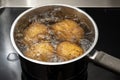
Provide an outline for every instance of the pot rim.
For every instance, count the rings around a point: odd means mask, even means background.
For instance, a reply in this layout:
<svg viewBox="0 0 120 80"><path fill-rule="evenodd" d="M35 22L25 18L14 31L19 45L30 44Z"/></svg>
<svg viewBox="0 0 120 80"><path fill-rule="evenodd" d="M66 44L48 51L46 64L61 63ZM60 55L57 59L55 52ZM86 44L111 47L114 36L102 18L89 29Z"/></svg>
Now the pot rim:
<svg viewBox="0 0 120 80"><path fill-rule="evenodd" d="M21 57L31 62L44 65L61 65L73 62L78 60L84 57L92 51L96 44L98 40L98 30L97 26L95 22L92 18L93 17L89 17L91 16L89 15L84 11L80 9L79 9L76 7L64 4L46 4L48 5L44 5L37 7L32 8L25 11L20 14L15 20L12 25L10 33L10 37L12 44L14 48ZM62 6L71 8L77 10L77 11L82 13L88 17L92 23L94 27L95 31L95 38L90 48L82 55L74 59L68 60L69 61L57 62L46 62L34 60L27 57L23 55L23 54L18 48L15 42L14 37L14 32L15 26L18 21L22 16L31 11L38 8L43 7L45 6Z"/></svg>

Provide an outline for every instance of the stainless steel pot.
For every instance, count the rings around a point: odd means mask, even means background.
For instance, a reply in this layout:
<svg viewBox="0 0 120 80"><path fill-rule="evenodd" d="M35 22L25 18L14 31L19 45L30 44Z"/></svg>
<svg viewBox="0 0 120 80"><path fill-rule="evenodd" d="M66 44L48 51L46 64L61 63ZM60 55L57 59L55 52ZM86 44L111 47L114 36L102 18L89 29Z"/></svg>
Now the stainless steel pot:
<svg viewBox="0 0 120 80"><path fill-rule="evenodd" d="M10 36L11 38L12 43L15 49L18 53L20 57L21 65L24 71L33 76L37 78L41 78L41 80L49 80L45 75L47 76L48 73L53 72L54 74L54 68L56 74L58 70L59 75L64 73L64 75L62 75L64 79L62 80L66 79L72 75L74 75L73 73L73 69L74 71L76 66L78 70L78 66L79 64L79 69L77 73L75 75L77 74L85 68L82 68L87 66L87 64L86 57L93 61L94 62L101 65L106 68L118 73L120 73L120 60L114 57L109 55L102 51L98 51L94 49L95 46L97 42L98 38L98 30L97 26L95 22L87 13L82 10L72 6L63 4L56 4L52 5L46 5L34 8L32 8L24 12L18 16L12 25L11 30ZM16 28L20 27L21 24L29 24L29 19L33 17L35 15L39 15L41 13L45 12L45 11L54 9L55 8L60 8L62 12L63 12L67 15L77 15L78 19L79 17L81 21L85 22L89 26L89 30L92 32L90 40L92 41L92 43L89 49L82 55L74 59L68 61L60 62L44 62L31 59L23 55L23 54L18 47L15 41L15 36L14 38ZM84 65L86 66L81 66ZM67 74L69 73L70 75ZM65 77L66 75L67 77ZM58 78L57 80L59 80Z"/></svg>

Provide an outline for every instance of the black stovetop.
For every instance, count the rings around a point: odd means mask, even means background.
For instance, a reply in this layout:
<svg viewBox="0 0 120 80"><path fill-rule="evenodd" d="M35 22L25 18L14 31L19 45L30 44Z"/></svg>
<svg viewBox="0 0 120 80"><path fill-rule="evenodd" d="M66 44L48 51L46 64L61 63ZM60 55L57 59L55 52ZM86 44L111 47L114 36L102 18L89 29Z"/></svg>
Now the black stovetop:
<svg viewBox="0 0 120 80"><path fill-rule="evenodd" d="M118 58L120 58L120 52L119 47L120 41L119 37L120 31L119 26L120 28L120 8L80 8L84 10L94 19L98 26L99 32L99 39L97 44L95 48L99 50L101 50L107 52L109 54ZM9 37L10 32L10 29L13 22L18 15L24 11L28 9L29 8L4 8L0 9L0 80L22 80L21 77L21 69L19 60L9 61L7 58L7 56L11 53L15 53L15 51L12 46L10 40L10 35ZM88 68L88 80L120 80L120 76L119 75L106 70L91 63L89 63Z"/></svg>

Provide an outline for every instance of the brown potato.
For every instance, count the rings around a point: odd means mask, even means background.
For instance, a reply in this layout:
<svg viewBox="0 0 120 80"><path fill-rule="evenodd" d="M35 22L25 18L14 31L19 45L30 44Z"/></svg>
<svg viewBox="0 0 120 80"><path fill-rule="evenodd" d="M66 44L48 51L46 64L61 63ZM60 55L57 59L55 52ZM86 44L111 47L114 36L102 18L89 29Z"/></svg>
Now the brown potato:
<svg viewBox="0 0 120 80"><path fill-rule="evenodd" d="M83 54L84 51L83 50L81 47L73 43L65 41L66 42L62 42L58 45L57 50L57 54L69 60L77 57Z"/></svg>
<svg viewBox="0 0 120 80"><path fill-rule="evenodd" d="M84 37L84 30L74 21L67 19L64 20L60 22L56 23L50 27L48 27L43 24L36 22L33 23L28 26L29 27L25 29L24 34L24 43L27 47L27 48L24 52L24 54L25 56L35 60L43 61L48 62L56 62L69 60L77 57L83 54L84 52L84 51L81 47L77 45L77 41L78 43L80 39Z"/></svg>
<svg viewBox="0 0 120 80"><path fill-rule="evenodd" d="M25 31L24 33L24 37L25 35L24 39L27 43L31 44L32 43L38 42L39 39L44 39L48 31L47 27L43 24L37 23L39 22L35 22L31 24L30 25Z"/></svg>
<svg viewBox="0 0 120 80"><path fill-rule="evenodd" d="M33 59L43 61L49 61L49 59L54 53L54 49L52 45L50 43L46 42L40 42L42 43L37 43L33 45L24 53L25 55L26 56Z"/></svg>
<svg viewBox="0 0 120 80"><path fill-rule="evenodd" d="M84 34L84 30L74 21L67 19L64 20L53 25L52 24L52 28L58 39L62 40L63 42L65 40L73 42L78 42L82 37L83 39Z"/></svg>

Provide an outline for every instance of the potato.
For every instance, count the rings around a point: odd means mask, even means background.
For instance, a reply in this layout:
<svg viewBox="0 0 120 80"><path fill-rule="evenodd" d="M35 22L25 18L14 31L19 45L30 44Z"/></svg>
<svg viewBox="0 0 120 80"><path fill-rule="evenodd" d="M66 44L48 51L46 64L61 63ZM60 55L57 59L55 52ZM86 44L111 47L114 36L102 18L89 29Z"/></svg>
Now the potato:
<svg viewBox="0 0 120 80"><path fill-rule="evenodd" d="M63 57L64 57L69 60L77 57L83 54L84 52L84 50L79 46L74 43L73 43L66 41L64 42L62 42L58 45L57 50L57 54Z"/></svg>
<svg viewBox="0 0 120 80"><path fill-rule="evenodd" d="M24 39L27 43L31 44L32 43L39 42L37 41L45 38L45 37L48 33L47 34L48 30L47 27L43 24L37 23L39 22L35 22L31 24L30 24L28 28L24 31Z"/></svg>
<svg viewBox="0 0 120 80"><path fill-rule="evenodd" d="M80 39L84 37L84 30L74 21L67 19L64 20L53 25L52 24L52 28L54 32L58 39L64 41L65 40L73 42L79 42Z"/></svg>
<svg viewBox="0 0 120 80"><path fill-rule="evenodd" d="M54 53L54 49L52 45L48 42L40 42L42 43L37 43L33 45L29 48L28 49L27 51L26 49L25 56L26 56L33 59L43 61L49 61L50 58L50 56L51 58Z"/></svg>

